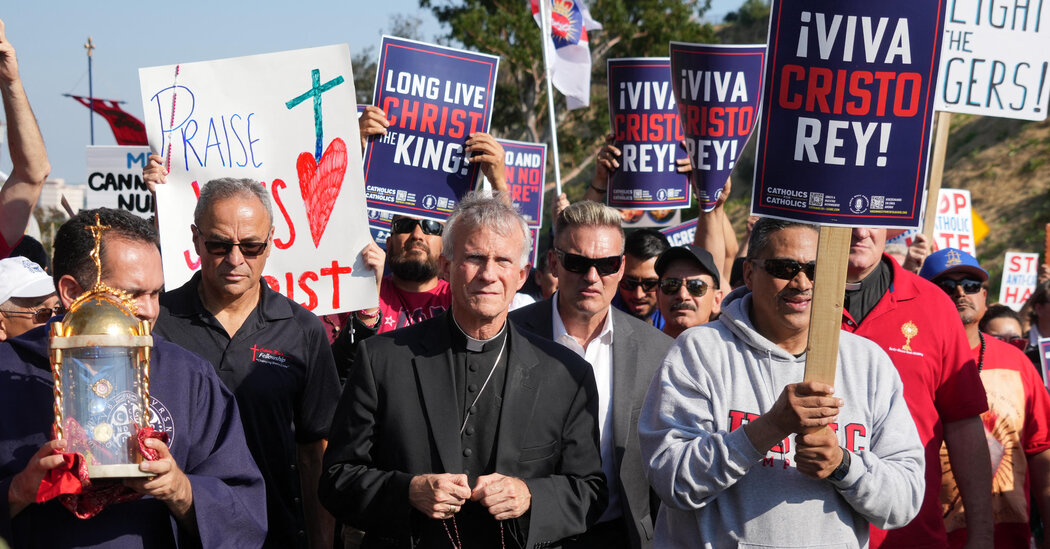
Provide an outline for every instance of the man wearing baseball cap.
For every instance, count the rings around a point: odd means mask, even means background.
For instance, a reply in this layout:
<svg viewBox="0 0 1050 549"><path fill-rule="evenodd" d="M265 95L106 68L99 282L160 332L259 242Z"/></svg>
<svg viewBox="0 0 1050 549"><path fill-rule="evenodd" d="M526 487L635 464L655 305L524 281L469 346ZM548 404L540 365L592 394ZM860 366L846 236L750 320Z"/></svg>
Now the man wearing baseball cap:
<svg viewBox="0 0 1050 549"><path fill-rule="evenodd" d="M992 452L993 482L991 500L995 522L994 529L995 547L1028 547L1031 534L1029 526L1029 479L1045 525L1050 517L1050 399L1036 371L1025 354L1013 346L979 331L979 323L986 310L987 291L983 286L989 275L972 255L954 248L945 248L928 256L919 274L946 292L955 304L963 324L987 395L989 410L981 415L990 447L1002 450ZM967 538L965 511L948 460L947 449L941 446L942 478L941 501L950 547L963 547Z"/></svg>
<svg viewBox="0 0 1050 549"><path fill-rule="evenodd" d="M665 324L662 329L667 335L676 338L685 330L708 322L713 314L718 314L723 295L720 289L720 277L711 254L702 247L691 244L666 249L655 262L655 270L659 278L658 305Z"/></svg>
<svg viewBox="0 0 1050 549"><path fill-rule="evenodd" d="M52 278L36 263L26 258L18 256L0 260L0 342L15 337L49 320L57 311L59 304Z"/></svg>

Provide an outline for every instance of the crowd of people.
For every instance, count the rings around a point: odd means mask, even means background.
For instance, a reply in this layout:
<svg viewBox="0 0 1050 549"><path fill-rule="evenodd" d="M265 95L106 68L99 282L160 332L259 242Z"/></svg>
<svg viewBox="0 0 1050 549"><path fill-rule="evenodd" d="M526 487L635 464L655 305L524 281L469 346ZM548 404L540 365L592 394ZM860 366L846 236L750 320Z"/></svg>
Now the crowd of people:
<svg viewBox="0 0 1050 549"><path fill-rule="evenodd" d="M16 56L0 25L0 84L14 169L0 191L0 411L0 540L14 547L362 547L366 548L977 547L1028 548L1050 518L1050 402L1035 347L1050 327L1050 282L1041 281L1024 316L986 301L988 273L973 256L951 247L931 253L925 238L891 251L885 229L853 229L834 385L805 379L818 235L812 224L751 218L741 243L721 205L699 216L694 243L672 247L660 232L645 228L625 234L619 212L601 203L621 152L610 139L599 149L596 174L582 201L555 200L551 236L538 265L530 266L531 232L505 191L503 149L488 133L472 134L464 145L492 187L465 195L445 222L396 215L385 250L374 243L357 252L376 277L379 306L320 318L262 281L274 234L272 203L265 186L248 179L216 178L201 187L190 235L201 269L181 288L165 288L157 228L130 213L105 208L78 212L57 231L50 259L26 247L25 228L49 169L44 143L18 76ZM54 498L53 472L69 465L66 439L53 437L54 378L49 360L49 327L86 291L100 284L128 294L139 317L155 326L148 414L166 436L147 439L143 478L87 481ZM359 121L363 146L389 126L382 110L368 106ZM154 156L142 175L152 185L164 184L167 172Z"/></svg>

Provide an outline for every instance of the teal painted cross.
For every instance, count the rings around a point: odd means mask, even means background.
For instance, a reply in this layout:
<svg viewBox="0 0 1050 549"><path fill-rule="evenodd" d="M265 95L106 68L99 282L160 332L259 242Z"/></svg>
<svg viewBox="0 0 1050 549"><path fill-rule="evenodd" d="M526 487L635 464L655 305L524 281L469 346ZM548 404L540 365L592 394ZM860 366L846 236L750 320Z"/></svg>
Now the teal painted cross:
<svg viewBox="0 0 1050 549"><path fill-rule="evenodd" d="M337 77L322 85L320 83L320 74L319 69L312 69L312 88L308 91L297 97L286 102L286 107L290 110L307 99L313 97L315 131L316 137L315 159L319 163L322 157L323 147L321 105L321 94L326 91L344 82L344 78L341 76Z"/></svg>

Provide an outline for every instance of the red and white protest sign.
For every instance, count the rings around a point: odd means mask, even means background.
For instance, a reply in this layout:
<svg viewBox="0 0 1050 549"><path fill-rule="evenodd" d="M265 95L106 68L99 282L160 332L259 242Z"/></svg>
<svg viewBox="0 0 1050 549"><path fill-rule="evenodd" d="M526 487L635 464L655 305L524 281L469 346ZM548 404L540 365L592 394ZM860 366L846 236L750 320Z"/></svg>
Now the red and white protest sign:
<svg viewBox="0 0 1050 549"><path fill-rule="evenodd" d="M273 243L264 274L270 286L319 315L376 306L378 299L373 272L361 260L361 250L371 241L366 213L355 90L348 46L339 45L220 60L139 69L140 83L150 149L171 160L167 184L159 186L156 200L166 285L171 290L187 281L200 264L192 242L190 229L199 189L210 180L223 177L248 178L262 182L271 194L274 219Z"/></svg>
<svg viewBox="0 0 1050 549"><path fill-rule="evenodd" d="M960 249L976 257L975 240L974 236L971 195L968 190L941 188L939 196L935 228L933 236L936 249L943 249L949 247Z"/></svg>
<svg viewBox="0 0 1050 549"><path fill-rule="evenodd" d="M999 302L1009 307L1018 312L1032 294L1037 284L1039 261L1039 254L1033 253L1007 252L1004 259L1004 266L999 297Z"/></svg>

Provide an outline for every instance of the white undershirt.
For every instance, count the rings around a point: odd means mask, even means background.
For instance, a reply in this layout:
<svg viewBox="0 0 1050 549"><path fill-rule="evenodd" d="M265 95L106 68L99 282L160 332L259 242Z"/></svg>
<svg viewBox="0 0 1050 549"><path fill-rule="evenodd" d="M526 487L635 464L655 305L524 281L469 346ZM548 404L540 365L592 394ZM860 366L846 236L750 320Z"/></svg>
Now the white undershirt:
<svg viewBox="0 0 1050 549"><path fill-rule="evenodd" d="M552 319L554 340L582 357L592 366L598 393L598 421L600 432L600 451L603 471L607 479L609 490L609 505L598 522L610 520L621 516L617 478L615 467L611 409L613 388L612 363L613 321L611 312L607 310L604 324L599 334L584 346L568 333L561 318L558 308L558 292L553 296Z"/></svg>

